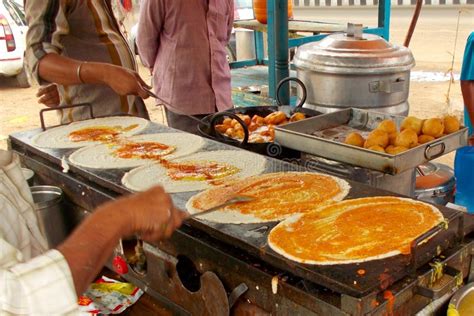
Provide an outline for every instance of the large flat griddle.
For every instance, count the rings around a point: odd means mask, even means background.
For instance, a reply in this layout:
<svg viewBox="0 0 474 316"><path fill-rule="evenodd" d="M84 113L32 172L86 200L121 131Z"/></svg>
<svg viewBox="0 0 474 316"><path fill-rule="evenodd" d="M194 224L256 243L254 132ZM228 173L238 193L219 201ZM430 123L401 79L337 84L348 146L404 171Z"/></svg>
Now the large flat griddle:
<svg viewBox="0 0 474 316"><path fill-rule="evenodd" d="M415 246L413 256L396 256L391 258L358 264L326 266L315 266L298 263L287 259L271 250L267 244L267 236L269 232L277 223L236 225L232 224L219 224L197 219L189 220L187 224L227 244L231 247L235 247L277 268L334 291L356 297L362 297L380 290L408 275L415 269L426 263L445 249L457 243L462 231L462 217L458 211L439 206L440 210L447 220L447 227L439 230L428 242ZM10 143L13 150L39 160L44 160L61 171L61 159L70 155L75 149L55 150L38 148L32 145L30 138L42 131L38 129L30 131L17 133L10 136ZM120 195L131 192L121 185L121 178L127 170L101 170L89 169L70 165L69 175L90 181L91 184ZM347 198L354 198L393 195L394 194L358 183L349 181L352 188ZM286 171L305 171L302 167L282 161L266 157L267 165L265 172ZM231 149L236 151L234 147L206 139L203 151ZM184 208L187 200L197 192L172 194L175 204L179 207ZM143 133L177 132L179 131L158 124L153 124ZM362 276L358 271L362 269L366 272Z"/></svg>

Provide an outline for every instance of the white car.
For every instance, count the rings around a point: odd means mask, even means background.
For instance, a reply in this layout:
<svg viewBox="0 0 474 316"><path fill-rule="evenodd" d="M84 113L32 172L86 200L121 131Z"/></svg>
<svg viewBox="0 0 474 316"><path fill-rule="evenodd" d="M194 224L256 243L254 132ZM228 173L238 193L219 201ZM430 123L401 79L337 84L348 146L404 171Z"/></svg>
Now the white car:
<svg viewBox="0 0 474 316"><path fill-rule="evenodd" d="M26 22L23 8L17 1L7 0L0 0L0 76L16 77L19 87L30 87L31 83L31 76L24 64L24 59L26 44L26 33L28 28Z"/></svg>

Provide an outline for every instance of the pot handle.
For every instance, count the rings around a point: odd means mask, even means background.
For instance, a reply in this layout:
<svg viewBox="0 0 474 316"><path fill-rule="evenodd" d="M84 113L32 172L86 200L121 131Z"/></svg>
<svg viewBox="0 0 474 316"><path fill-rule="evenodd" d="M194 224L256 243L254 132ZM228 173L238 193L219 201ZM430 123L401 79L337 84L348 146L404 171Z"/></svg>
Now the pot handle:
<svg viewBox="0 0 474 316"><path fill-rule="evenodd" d="M306 100L307 96L307 90L305 85L299 78L293 77L288 77L283 79L278 83L276 91L276 98L277 104L278 106L282 106L280 98L280 91L283 85L284 84L288 82L294 81L295 82L301 87L303 94L299 104L295 107L297 108L301 108L304 104Z"/></svg>
<svg viewBox="0 0 474 316"><path fill-rule="evenodd" d="M249 131L247 126L243 120L240 117L233 113L229 112L219 112L215 114L214 114L210 120L210 132L211 134L221 138L225 139L225 136L220 133L216 131L215 126L216 125L218 120L226 116L235 119L242 125L244 133L244 137L241 143L243 145L247 145L248 143L249 135Z"/></svg>

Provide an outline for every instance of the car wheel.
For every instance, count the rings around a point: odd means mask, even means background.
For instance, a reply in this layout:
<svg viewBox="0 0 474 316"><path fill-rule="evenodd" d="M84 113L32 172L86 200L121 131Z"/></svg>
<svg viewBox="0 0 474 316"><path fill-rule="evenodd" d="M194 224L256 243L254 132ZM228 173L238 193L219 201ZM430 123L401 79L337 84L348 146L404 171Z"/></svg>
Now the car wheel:
<svg viewBox="0 0 474 316"><path fill-rule="evenodd" d="M17 84L18 82L19 87L23 88L27 88L31 86L31 80L32 82L31 75L24 65L21 73L16 76Z"/></svg>

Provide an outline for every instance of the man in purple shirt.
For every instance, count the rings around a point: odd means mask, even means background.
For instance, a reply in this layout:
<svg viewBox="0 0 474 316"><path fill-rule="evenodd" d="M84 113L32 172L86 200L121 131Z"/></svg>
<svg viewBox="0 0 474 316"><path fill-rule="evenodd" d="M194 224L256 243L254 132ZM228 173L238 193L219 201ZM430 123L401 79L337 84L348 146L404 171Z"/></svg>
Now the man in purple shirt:
<svg viewBox="0 0 474 316"><path fill-rule="evenodd" d="M144 65L152 71L154 91L165 105L168 125L172 127L197 134L196 121L188 116L192 116L200 118L208 114L232 108L230 77L230 70L227 59L225 48L230 38L233 21L233 0L142 0L138 28L137 45L140 56Z"/></svg>

